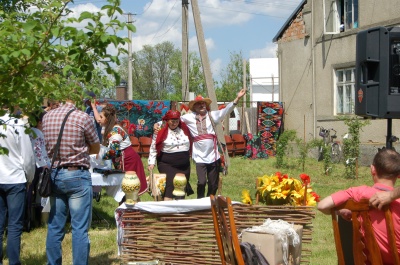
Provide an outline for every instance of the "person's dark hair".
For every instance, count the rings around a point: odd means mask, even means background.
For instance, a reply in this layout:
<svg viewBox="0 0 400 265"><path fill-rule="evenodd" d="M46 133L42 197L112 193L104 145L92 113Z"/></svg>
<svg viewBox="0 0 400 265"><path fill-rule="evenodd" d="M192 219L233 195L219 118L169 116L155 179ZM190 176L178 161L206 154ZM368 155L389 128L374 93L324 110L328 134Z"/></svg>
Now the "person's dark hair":
<svg viewBox="0 0 400 265"><path fill-rule="evenodd" d="M103 140L103 145L108 146L108 141L107 136L113 128L117 122L116 115L116 110L114 106L110 104L108 104L102 109L101 113L102 112L106 120L106 123L104 131Z"/></svg>
<svg viewBox="0 0 400 265"><path fill-rule="evenodd" d="M34 118L36 123L35 126L36 127L37 127L38 123L42 121L44 116L46 113L46 112L42 110L38 110L40 111L37 111L32 114Z"/></svg>
<svg viewBox="0 0 400 265"><path fill-rule="evenodd" d="M373 160L373 164L376 170L378 178L385 178L389 179L396 178L400 175L400 154L394 150L386 148L383 148L378 151Z"/></svg>

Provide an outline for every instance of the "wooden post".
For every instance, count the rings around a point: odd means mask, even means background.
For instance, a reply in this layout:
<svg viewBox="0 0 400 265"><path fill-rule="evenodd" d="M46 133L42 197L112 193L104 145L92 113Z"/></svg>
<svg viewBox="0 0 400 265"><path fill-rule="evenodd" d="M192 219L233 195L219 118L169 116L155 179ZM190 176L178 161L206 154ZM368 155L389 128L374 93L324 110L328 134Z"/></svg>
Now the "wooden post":
<svg viewBox="0 0 400 265"><path fill-rule="evenodd" d="M182 100L185 101L189 101L189 81L188 60L188 3L189 5L188 0L182 0Z"/></svg>

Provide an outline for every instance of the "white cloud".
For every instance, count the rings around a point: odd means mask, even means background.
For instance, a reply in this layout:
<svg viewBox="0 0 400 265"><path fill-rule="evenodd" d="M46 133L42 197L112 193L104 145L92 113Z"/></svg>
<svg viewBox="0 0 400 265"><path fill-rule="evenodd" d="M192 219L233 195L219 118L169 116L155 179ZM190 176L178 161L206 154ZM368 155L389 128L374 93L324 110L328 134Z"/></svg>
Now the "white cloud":
<svg viewBox="0 0 400 265"><path fill-rule="evenodd" d="M266 43L264 48L252 50L250 50L250 58L274 58L276 57L277 45L273 43Z"/></svg>
<svg viewBox="0 0 400 265"><path fill-rule="evenodd" d="M219 58L216 59L211 62L211 71L213 75L214 79L215 78L220 75L220 74L222 67L222 60Z"/></svg>

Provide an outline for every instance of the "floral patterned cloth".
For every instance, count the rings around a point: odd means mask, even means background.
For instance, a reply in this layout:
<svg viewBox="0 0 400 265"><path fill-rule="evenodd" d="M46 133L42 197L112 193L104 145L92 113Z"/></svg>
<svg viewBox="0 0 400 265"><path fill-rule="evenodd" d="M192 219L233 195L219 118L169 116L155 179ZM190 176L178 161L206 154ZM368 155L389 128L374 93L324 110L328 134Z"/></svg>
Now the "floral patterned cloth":
<svg viewBox="0 0 400 265"><path fill-rule="evenodd" d="M108 151L103 155L103 159L106 160L110 159L113 161L114 167L115 169L119 169L122 170L122 150L123 150L131 145L131 143L129 139L129 135L118 125L117 125L113 127L113 129L104 137L107 137L108 141Z"/></svg>
<svg viewBox="0 0 400 265"><path fill-rule="evenodd" d="M45 142L43 134L40 130L36 128L31 128L34 132L34 134L30 134L30 138L35 157L36 167L41 168L39 167L50 166L51 162L49 158L48 157L47 152L45 146Z"/></svg>
<svg viewBox="0 0 400 265"><path fill-rule="evenodd" d="M265 146L265 145L260 137L256 135L251 135L253 134L249 133L245 135L244 136L247 144L246 147L246 151L244 156L251 159L266 158L268 158L267 150Z"/></svg>

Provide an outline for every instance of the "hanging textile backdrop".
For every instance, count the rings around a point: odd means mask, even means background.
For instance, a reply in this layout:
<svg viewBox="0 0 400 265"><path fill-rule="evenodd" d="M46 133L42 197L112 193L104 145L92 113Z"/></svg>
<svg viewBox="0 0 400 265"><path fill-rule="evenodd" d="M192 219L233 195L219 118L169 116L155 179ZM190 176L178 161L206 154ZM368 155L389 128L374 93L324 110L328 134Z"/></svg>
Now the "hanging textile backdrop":
<svg viewBox="0 0 400 265"><path fill-rule="evenodd" d="M117 117L118 121L123 128L129 133L129 135L138 137L145 136L150 137L153 133L153 127L154 123L162 120L162 118L170 108L171 104L171 101L160 101L140 100L122 101L110 100L105 101L100 101L100 103L105 103L114 105L117 111Z"/></svg>
<svg viewBox="0 0 400 265"><path fill-rule="evenodd" d="M276 142L278 138L282 128L283 119L283 115L284 111L282 102L258 102L257 105L258 122L257 120L258 128L258 135L261 139L261 141L264 146L262 150L269 156L274 156L276 151Z"/></svg>

